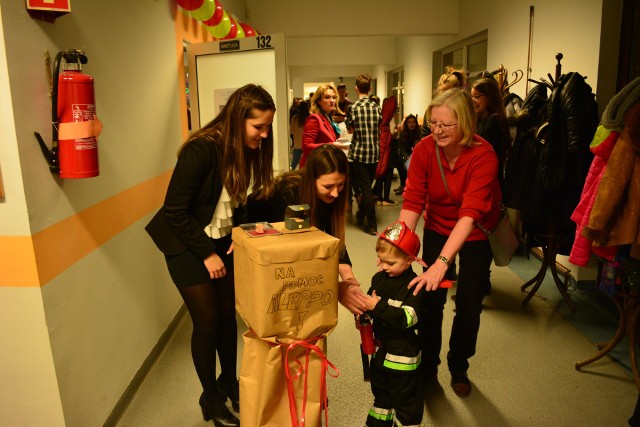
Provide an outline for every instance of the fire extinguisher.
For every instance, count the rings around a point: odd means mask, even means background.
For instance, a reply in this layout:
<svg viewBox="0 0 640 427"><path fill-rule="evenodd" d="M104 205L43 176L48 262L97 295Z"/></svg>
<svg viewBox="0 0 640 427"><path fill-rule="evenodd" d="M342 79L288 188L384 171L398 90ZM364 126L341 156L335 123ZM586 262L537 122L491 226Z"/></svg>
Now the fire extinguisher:
<svg viewBox="0 0 640 427"><path fill-rule="evenodd" d="M94 78L81 72L81 65L88 62L84 52L76 49L59 52L54 61L52 81L52 147L50 151L37 132L35 134L52 172L58 173L61 178L85 178L94 177L99 175L97 139L101 129L101 125L96 116L96 112L94 88ZM65 60L63 73L59 72L61 59Z"/></svg>
<svg viewBox="0 0 640 427"><path fill-rule="evenodd" d="M358 317L358 328L360 332L361 340L361 344L360 344L363 369L363 375L365 382L370 380L369 372L370 362L369 356L374 354L376 350L372 326L371 318L368 314L363 314Z"/></svg>

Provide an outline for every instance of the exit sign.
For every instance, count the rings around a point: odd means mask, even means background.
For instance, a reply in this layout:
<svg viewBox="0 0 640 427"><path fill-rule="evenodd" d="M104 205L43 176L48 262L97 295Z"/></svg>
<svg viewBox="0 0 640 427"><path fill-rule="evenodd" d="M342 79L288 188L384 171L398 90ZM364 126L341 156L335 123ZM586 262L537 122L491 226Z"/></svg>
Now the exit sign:
<svg viewBox="0 0 640 427"><path fill-rule="evenodd" d="M50 11L55 12L71 12L70 1L72 0L26 0L26 5L28 10Z"/></svg>

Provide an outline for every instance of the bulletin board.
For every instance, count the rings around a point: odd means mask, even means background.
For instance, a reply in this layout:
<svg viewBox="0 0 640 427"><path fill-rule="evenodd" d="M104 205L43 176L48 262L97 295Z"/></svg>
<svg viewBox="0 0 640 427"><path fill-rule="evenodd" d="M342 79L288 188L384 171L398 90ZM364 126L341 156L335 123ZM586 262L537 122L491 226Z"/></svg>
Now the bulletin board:
<svg viewBox="0 0 640 427"><path fill-rule="evenodd" d="M288 169L289 160L288 109L287 101L288 85L286 75L286 42L283 34L273 34L230 40L223 40L187 45L188 66L190 71L189 82L189 90L191 98L191 125L193 130L199 129L213 119L219 112L232 92L236 89L250 83L258 84L266 89L273 97L277 111L273 122L274 140L274 171L280 172Z"/></svg>

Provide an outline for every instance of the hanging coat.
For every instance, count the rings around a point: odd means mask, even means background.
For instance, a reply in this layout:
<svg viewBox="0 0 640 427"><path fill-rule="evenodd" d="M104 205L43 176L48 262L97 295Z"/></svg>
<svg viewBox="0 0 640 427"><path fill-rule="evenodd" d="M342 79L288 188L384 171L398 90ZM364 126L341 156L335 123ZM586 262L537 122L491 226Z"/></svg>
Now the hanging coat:
<svg viewBox="0 0 640 427"><path fill-rule="evenodd" d="M375 177L380 178L384 176L388 169L390 154L390 148L392 137L390 129L390 122L394 115L397 108L397 100L395 96L392 96L384 99L381 110L381 121L379 130L380 152L378 163L376 169Z"/></svg>

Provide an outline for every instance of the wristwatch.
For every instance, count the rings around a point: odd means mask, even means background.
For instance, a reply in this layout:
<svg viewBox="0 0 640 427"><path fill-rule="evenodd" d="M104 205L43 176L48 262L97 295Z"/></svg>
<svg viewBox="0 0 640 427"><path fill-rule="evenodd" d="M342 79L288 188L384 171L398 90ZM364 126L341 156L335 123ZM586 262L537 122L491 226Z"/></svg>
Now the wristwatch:
<svg viewBox="0 0 640 427"><path fill-rule="evenodd" d="M441 255L437 257L437 260L439 260L448 266L449 266L449 259L446 257Z"/></svg>

